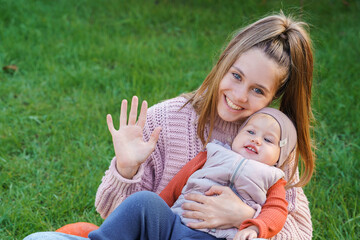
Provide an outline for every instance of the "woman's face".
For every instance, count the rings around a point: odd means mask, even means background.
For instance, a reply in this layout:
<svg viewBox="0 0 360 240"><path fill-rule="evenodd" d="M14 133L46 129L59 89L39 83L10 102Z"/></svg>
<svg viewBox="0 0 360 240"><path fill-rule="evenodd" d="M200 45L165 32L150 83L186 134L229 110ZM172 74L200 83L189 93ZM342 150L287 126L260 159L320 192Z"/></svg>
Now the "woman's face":
<svg viewBox="0 0 360 240"><path fill-rule="evenodd" d="M270 59L259 48L254 48L247 51L241 55L225 75L219 85L219 96L217 108L218 114L224 121L233 122L238 120L243 121L252 114L264 107L269 105L273 98L277 90L280 68L274 61Z"/></svg>

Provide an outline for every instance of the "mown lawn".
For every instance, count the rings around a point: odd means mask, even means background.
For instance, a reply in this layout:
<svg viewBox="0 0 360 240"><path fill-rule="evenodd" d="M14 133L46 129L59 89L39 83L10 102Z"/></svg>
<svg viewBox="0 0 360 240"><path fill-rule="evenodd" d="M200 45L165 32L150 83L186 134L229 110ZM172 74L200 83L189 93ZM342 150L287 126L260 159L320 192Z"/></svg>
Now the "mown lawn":
<svg viewBox="0 0 360 240"><path fill-rule="evenodd" d="M360 239L360 173L359 109L360 89L360 2L356 0L282 1L267 0L247 1L156 1L86 0L70 1L0 0L0 239L21 239L32 232L54 230L68 223L83 221L101 224L102 220L94 208L95 193L103 175L114 153L110 135L107 130L105 118L106 114L118 115L121 100L136 95L152 104L197 88L208 73L225 43L233 31L263 16L281 9L287 14L291 13L310 24L310 31L314 43L316 63L315 67L313 104L316 120L314 135L317 147L317 164L316 173L310 184L304 188L309 199L314 229L314 239Z"/></svg>

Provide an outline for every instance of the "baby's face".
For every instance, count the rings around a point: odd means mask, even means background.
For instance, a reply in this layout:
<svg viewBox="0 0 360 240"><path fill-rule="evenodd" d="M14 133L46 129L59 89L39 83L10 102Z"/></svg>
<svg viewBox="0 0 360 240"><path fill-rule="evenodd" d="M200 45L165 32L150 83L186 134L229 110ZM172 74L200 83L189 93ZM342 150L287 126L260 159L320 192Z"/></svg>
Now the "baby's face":
<svg viewBox="0 0 360 240"><path fill-rule="evenodd" d="M248 121L245 127L240 130L238 134L235 138L232 144L232 150L242 155L243 157L261 162L271 166L275 165L279 158L280 154L280 149L279 145L280 137L280 127L277 121L272 117L266 114L257 114Z"/></svg>

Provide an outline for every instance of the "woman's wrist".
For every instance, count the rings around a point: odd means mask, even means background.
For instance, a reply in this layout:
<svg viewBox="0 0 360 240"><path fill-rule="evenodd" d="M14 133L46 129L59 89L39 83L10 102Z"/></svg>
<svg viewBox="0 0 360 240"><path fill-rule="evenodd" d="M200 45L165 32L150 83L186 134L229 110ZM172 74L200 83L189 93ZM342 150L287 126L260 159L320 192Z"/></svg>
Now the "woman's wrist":
<svg viewBox="0 0 360 240"><path fill-rule="evenodd" d="M121 176L127 179L132 179L136 174L137 173L140 166L134 167L119 167L119 165L117 161L116 163L116 169Z"/></svg>
<svg viewBox="0 0 360 240"><path fill-rule="evenodd" d="M238 206L237 212L242 214L234 214L235 219L234 220L234 227L239 228L242 223L246 220L248 219L252 219L254 216L256 212L254 209L243 202L239 199L241 202Z"/></svg>

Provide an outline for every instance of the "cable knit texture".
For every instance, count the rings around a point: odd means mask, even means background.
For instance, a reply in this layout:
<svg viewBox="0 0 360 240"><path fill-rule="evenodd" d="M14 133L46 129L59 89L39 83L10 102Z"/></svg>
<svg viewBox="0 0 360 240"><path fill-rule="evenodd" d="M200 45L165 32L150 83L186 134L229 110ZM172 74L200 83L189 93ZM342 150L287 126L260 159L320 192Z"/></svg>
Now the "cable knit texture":
<svg viewBox="0 0 360 240"><path fill-rule="evenodd" d="M155 127L161 126L162 130L155 150L140 168L135 176L131 179L125 179L117 172L115 164L115 158L112 160L109 168L105 173L96 195L95 205L97 210L104 219L126 198L133 193L138 191L147 190L160 193L179 170L189 161L196 156L199 152L203 150L203 145L197 135L197 115L190 103L181 109L186 101L182 96L156 104L148 110L147 120L144 130L144 139L147 141ZM308 205L308 201L301 188L292 188L286 191L286 198L289 204L288 207L289 214L283 229L273 239L312 239L312 228L311 217ZM216 139L222 142L230 144L236 135L241 124L237 123L224 122L219 117L215 122L211 140ZM289 180L291 165L284 169L285 175L285 181ZM295 182L299 177L297 172Z"/></svg>

